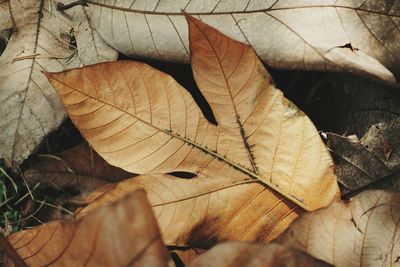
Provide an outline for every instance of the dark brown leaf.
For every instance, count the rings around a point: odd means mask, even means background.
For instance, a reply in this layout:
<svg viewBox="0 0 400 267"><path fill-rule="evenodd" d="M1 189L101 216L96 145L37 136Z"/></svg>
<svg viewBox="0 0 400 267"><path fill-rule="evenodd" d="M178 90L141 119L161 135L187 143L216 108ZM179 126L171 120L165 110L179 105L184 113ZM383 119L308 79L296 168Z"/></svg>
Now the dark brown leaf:
<svg viewBox="0 0 400 267"><path fill-rule="evenodd" d="M326 267L331 265L324 262L317 260L302 252L277 244L255 244L240 242L227 242L214 247L197 258L188 266L191 267L204 267L208 266L229 267L299 267L308 267L312 266L319 267Z"/></svg>
<svg viewBox="0 0 400 267"><path fill-rule="evenodd" d="M70 189L85 194L85 195L108 182L113 182L134 176L134 175L123 170L110 165L104 160L93 150L89 146L86 141L74 147L55 155L41 155L40 161L24 173L24 176L29 185L33 186L40 182L40 187L47 187L59 190L63 190Z"/></svg>
<svg viewBox="0 0 400 267"><path fill-rule="evenodd" d="M109 266L167 266L169 255L161 240L161 236L152 212L145 195L144 191L140 190L134 192L119 202L105 206L93 212L78 222L55 221L32 229L15 233L9 237L9 241L29 266ZM15 266L9 257L5 257L5 266Z"/></svg>

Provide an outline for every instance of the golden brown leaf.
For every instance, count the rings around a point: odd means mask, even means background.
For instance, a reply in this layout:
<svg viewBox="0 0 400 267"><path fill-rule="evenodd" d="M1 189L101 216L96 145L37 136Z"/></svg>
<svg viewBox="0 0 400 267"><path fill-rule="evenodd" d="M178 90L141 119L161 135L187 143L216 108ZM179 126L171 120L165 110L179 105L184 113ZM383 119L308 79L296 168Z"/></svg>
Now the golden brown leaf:
<svg viewBox="0 0 400 267"><path fill-rule="evenodd" d="M211 107L219 125L215 126L206 120L190 95L172 78L144 64L136 62L118 62L99 64L60 73L46 74L58 92L72 120L96 151L111 164L135 173L166 173L176 171L194 172L209 177L214 177L221 173L233 179L257 179L305 209L312 210L329 205L338 194L338 187L332 169L332 161L314 126L304 113L286 99L271 83L269 75L251 48L231 39L196 19L189 17L193 72L198 85Z"/></svg>
<svg viewBox="0 0 400 267"><path fill-rule="evenodd" d="M316 258L323 260L337 266L395 266L399 264L400 246L400 196L397 192L393 193L377 190L370 190L359 194L348 202L334 203L329 208L311 213L306 214L292 225L284 235L279 238L280 243L302 250Z"/></svg>
<svg viewBox="0 0 400 267"><path fill-rule="evenodd" d="M208 266L231 267L301 267L308 267L315 266L326 267L331 265L315 259L308 255L297 250L288 248L278 244L252 244L241 242L228 242L216 246L195 259L188 267L204 267Z"/></svg>
<svg viewBox="0 0 400 267"><path fill-rule="evenodd" d="M251 48L227 37L197 20L189 17L193 72L200 89L209 103L218 122L218 127L207 121L191 96L171 77L142 63L123 61L94 65L65 72L46 75L59 93L72 120L96 151L111 164L135 173L167 173L179 171L192 172L199 176L186 182L166 175L142 177L116 186L135 188L138 182L152 195L154 189L158 190L150 200L160 218L159 222L166 245L183 245L201 242L213 244L217 240L235 239L256 240L270 240L280 234L298 214L299 210L294 203L308 210L312 210L329 205L338 194L338 187L332 169L332 161L315 128L307 116L285 98L272 84L269 75ZM100 199L89 208L97 207L104 201L117 199L124 191L107 188ZM261 186L260 181L268 186ZM183 212L175 212L179 208Z"/></svg>
<svg viewBox="0 0 400 267"><path fill-rule="evenodd" d="M90 204L78 213L79 218L91 211L111 201L116 201L131 191L141 188L145 189L157 219L165 244L171 246L209 247L219 241L228 240L269 241L275 238L286 229L289 225L302 211L298 206L254 180L247 181L235 180L228 176L218 176L210 178L201 175L191 180L182 179L163 174L157 175L143 175L114 184L108 185L91 194L87 200Z"/></svg>
<svg viewBox="0 0 400 267"><path fill-rule="evenodd" d="M220 153L251 172L257 178L289 199L308 210L312 210L329 205L338 192L335 176L332 171L332 161L314 126L307 116L283 96L282 92L276 89L271 82L271 78L252 48L231 39L198 20L188 16L191 60L194 76L197 84L212 108L221 129L218 136Z"/></svg>
<svg viewBox="0 0 400 267"><path fill-rule="evenodd" d="M158 228L144 192L136 191L117 203L103 207L90 214L77 223L71 222L55 221L32 229L19 232L10 236L9 241L29 266L43 266L47 265L62 266L166 266L169 256L162 242ZM6 257L4 266L14 266L10 260Z"/></svg>

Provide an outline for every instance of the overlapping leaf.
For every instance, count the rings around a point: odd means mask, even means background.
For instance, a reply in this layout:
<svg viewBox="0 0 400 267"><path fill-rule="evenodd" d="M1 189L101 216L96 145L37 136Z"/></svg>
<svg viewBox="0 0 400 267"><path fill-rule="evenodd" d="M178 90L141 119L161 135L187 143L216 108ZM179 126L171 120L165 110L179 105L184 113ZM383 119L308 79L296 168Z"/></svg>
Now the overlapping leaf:
<svg viewBox="0 0 400 267"><path fill-rule="evenodd" d="M332 167L332 161L311 121L291 103L271 83L271 79L253 50L247 46L228 38L214 29L193 18L189 18L192 62L195 80L213 110L218 126L213 125L206 120L190 95L172 78L142 63L123 61L99 64L55 74L48 74L48 78L58 91L72 120L95 150L111 164L135 173L166 173L182 171L195 173L199 176L186 182L166 175L132 179L134 185L139 181L152 194L155 189L155 197L150 197L152 205L157 205L161 216L167 216L168 220L159 219L164 237L168 245L185 244L197 239L194 235L201 235L200 240L215 240L236 238L257 239L272 239L282 232L291 220L297 217L297 207L294 203L308 210L312 210L329 205L339 193ZM193 209L190 221L182 220L174 210L179 207ZM242 219L247 216L248 228L240 232L235 227ZM111 193L100 193L106 198L119 196L118 190L115 196ZM250 206L257 209L250 218ZM204 225L205 229L198 232L193 230ZM166 233L171 229L171 237ZM264 187L259 182L269 185ZM232 222L232 227L225 227Z"/></svg>
<svg viewBox="0 0 400 267"><path fill-rule="evenodd" d="M261 266L268 267L316 267L329 266L329 264L314 259L306 254L296 250L288 248L284 246L276 244L260 245L262 244L250 244L239 242L228 242L216 246L193 261L189 266L192 267L218 266L223 267L257 267Z"/></svg>
<svg viewBox="0 0 400 267"><path fill-rule="evenodd" d="M190 95L169 76L139 62L115 62L95 65L56 74L48 74L49 79L57 89L72 120L96 151L111 164L135 173L166 173L176 171L187 171L212 177L222 173L232 179L257 179L304 208L311 210L328 205L338 193L337 186L332 170L332 161L311 121L291 103L272 84L268 74L252 49L225 36L197 20L190 18L190 32L193 72L197 83L212 109L219 125L215 126L206 120Z"/></svg>
<svg viewBox="0 0 400 267"><path fill-rule="evenodd" d="M0 31L11 28L13 27L13 23L9 10L9 0L1 0L0 3Z"/></svg>
<svg viewBox="0 0 400 267"><path fill-rule="evenodd" d="M0 2L0 30L13 27L13 34L4 52L0 58L0 118L0 143L2 147L0 157L5 159L8 165L21 163L35 148L48 133L59 125L65 116L63 107L56 93L40 71L59 71L87 64L116 59L117 54L114 50L104 43L98 35L89 25L85 11L80 7L65 13L57 11L55 2L49 0L29 1L8 0Z"/></svg>
<svg viewBox="0 0 400 267"><path fill-rule="evenodd" d="M331 92L328 88L321 88L322 98L317 101L320 108L314 111L319 113L322 128L343 134L343 137L336 134L328 134L329 146L336 164L335 172L342 187L341 193L348 195L366 188L399 188L395 178L400 170L400 124L400 93L391 87L385 86L363 79L348 75L330 74L326 76L327 87L332 86Z"/></svg>
<svg viewBox="0 0 400 267"><path fill-rule="evenodd" d="M71 222L56 221L28 230L21 231L10 236L9 240L18 253L26 262L30 266L46 266L50 265L63 266L167 266L169 256L164 246L156 223L143 191L136 191L118 203L106 206L92 213L77 223ZM4 266L14 266L10 259L6 257Z"/></svg>
<svg viewBox="0 0 400 267"><path fill-rule="evenodd" d="M394 84L400 76L399 60L400 52L400 33L399 28L400 2L385 0L293 1L279 0L275 1L245 0L208 1L198 0L173 1L141 0L117 1L111 0L89 0L89 7L91 11L90 18L92 24L98 31L104 40L119 51L127 55L182 62L189 62L189 42L187 36L187 27L182 10L217 28L231 37L253 46L264 62L273 67L294 69L350 71Z"/></svg>
<svg viewBox="0 0 400 267"><path fill-rule="evenodd" d="M155 213L165 244L171 246L209 247L219 241L230 240L261 241L269 241L275 238L287 228L289 224L301 214L302 210L285 198L253 180L247 181L233 178L229 175L216 175L211 178L201 175L191 180L180 179L169 175L141 175L140 176L114 184L107 185L91 194L85 201L90 204L78 213L78 218L82 218L87 213L110 202L118 200L137 188L144 188Z"/></svg>
<svg viewBox="0 0 400 267"><path fill-rule="evenodd" d="M390 193L378 190L374 191L370 190L362 193L353 198L350 202L334 203L329 208L311 213L305 215L293 224L283 236L279 238L279 242L304 251L314 257L323 260L336 266L394 266L399 263L400 247L400 195L397 193Z"/></svg>
<svg viewBox="0 0 400 267"><path fill-rule="evenodd" d="M72 148L55 155L41 155L41 160L30 169L24 173L25 180L29 185L34 186L39 183L41 187L45 187L60 190L64 190L71 189L86 194L109 182L117 181L134 176L116 167L111 166L104 161L96 152L91 149L87 143L82 143Z"/></svg>
<svg viewBox="0 0 400 267"><path fill-rule="evenodd" d="M373 184L380 182L385 178L390 178L391 175L399 171L400 168L398 163L391 166L390 162L398 162L398 159L388 161L391 155L393 159L392 151L398 147L398 143L390 143L394 146L391 146L385 136L380 134L374 136L368 140L368 137L361 141L352 136L352 138L340 136L335 134L329 134L329 141L337 162L336 174L343 189L340 191L344 194L351 193L369 186L373 186ZM384 132L388 131L387 127L381 124L381 131L377 128L380 126L374 125L369 132L372 136L374 129L380 132ZM395 142L397 138L389 138ZM397 150L394 155L397 156L398 152Z"/></svg>

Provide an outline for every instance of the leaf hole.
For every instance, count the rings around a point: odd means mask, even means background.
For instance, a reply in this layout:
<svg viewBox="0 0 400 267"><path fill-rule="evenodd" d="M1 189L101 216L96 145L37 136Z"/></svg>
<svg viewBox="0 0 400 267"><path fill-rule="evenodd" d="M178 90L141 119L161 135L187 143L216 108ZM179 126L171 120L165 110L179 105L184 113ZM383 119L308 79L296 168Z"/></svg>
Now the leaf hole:
<svg viewBox="0 0 400 267"><path fill-rule="evenodd" d="M177 171L179 172L172 172L167 174L180 178L187 179L191 179L197 176L196 174L189 172L181 172Z"/></svg>

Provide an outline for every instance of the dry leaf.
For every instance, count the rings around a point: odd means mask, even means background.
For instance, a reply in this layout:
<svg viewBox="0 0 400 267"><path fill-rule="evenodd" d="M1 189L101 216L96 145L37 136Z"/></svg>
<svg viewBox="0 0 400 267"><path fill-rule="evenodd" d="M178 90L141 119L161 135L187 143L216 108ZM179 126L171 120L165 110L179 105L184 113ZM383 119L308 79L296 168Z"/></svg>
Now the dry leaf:
<svg viewBox="0 0 400 267"><path fill-rule="evenodd" d="M195 259L188 267L204 267L208 266L231 267L293 267L330 266L330 265L321 261L314 259L308 255L299 251L277 244L252 244L241 242L228 242L216 246Z"/></svg>
<svg viewBox="0 0 400 267"><path fill-rule="evenodd" d="M334 134L329 134L329 139L331 150L335 156L335 160L337 164L336 172L339 181L342 186L341 193L346 194L355 192L367 187L394 187L391 180L396 181L396 175L400 170L400 142L397 136L400 131L400 126L398 118L373 125L370 128L361 139L352 140L349 138ZM390 157L388 157L388 150Z"/></svg>
<svg viewBox="0 0 400 267"><path fill-rule="evenodd" d="M24 177L29 185L34 186L39 182L41 187L47 187L59 190L73 189L86 195L95 189L109 182L119 181L133 176L132 174L110 165L99 156L96 152L92 150L86 142L84 142L70 149L55 155L40 155L40 161L24 173Z"/></svg>
<svg viewBox="0 0 400 267"><path fill-rule="evenodd" d="M329 139L329 144L335 156L337 164L336 173L338 176L338 180L342 187L341 194L347 194L374 183L391 174L391 169L375 155L368 150L359 140L352 140L350 138L331 133L328 135Z"/></svg>
<svg viewBox="0 0 400 267"><path fill-rule="evenodd" d="M172 1L142 0L119 1L108 0L89 0L89 6L91 23L107 43L124 54L136 57L143 57L180 62L189 62L189 48L187 34L187 26L183 12L193 15L235 39L253 46L264 62L273 67L280 68L331 71L347 71L394 84L400 73L398 61L400 54L399 40L400 36L399 25L400 5L398 1L376 0L354 0L292 1L278 0L274 1L248 0L205 1L201 0Z"/></svg>
<svg viewBox="0 0 400 267"><path fill-rule="evenodd" d="M13 27L13 24L12 19L10 15L9 8L9 0L0 0L0 31L7 29L9 29Z"/></svg>
<svg viewBox="0 0 400 267"><path fill-rule="evenodd" d="M60 73L47 74L48 78L58 91L73 122L97 152L110 163L133 173L167 173L175 171L185 171L212 177L221 173L234 179L246 180L256 178L307 210L312 210L329 205L339 192L332 168L332 161L313 124L296 106L283 97L283 93L274 87L268 74L252 49L223 35L214 29L193 18L189 18L193 71L196 82L210 105L218 123L218 127L206 120L190 95L171 77L142 63L125 61L99 64Z"/></svg>
<svg viewBox="0 0 400 267"><path fill-rule="evenodd" d="M21 231L10 236L9 241L29 266L45 266L49 265L64 266L166 266L169 259L169 255L162 242L158 228L144 192L136 191L117 203L106 206L90 214L78 223L70 222L56 221L28 230ZM12 262L6 258L4 266L14 266Z"/></svg>
<svg viewBox="0 0 400 267"><path fill-rule="evenodd" d="M304 251L314 257L325 261L337 266L396 266L399 264L400 246L400 195L397 193L393 193L377 190L369 190L358 195L349 202L334 203L329 208L304 215L292 225L284 235L279 238L279 242Z"/></svg>
<svg viewBox="0 0 400 267"><path fill-rule="evenodd" d="M8 165L21 163L36 147L46 135L57 127L65 117L63 107L57 95L40 71L59 71L87 64L116 59L117 53L102 41L98 35L89 25L85 11L81 6L63 14L55 9L56 2L49 0L25 1L13 0L0 2L0 20L6 19L5 23L0 25L0 30L10 27L10 17L13 24L13 34L4 52L0 58L0 117L4 119L0 120L0 142L2 146L0 157L5 159Z"/></svg>
<svg viewBox="0 0 400 267"><path fill-rule="evenodd" d="M301 209L279 194L275 193L255 180L243 181L240 177L236 179L228 174L222 173L211 178L201 175L190 180L175 177L163 174L144 175L109 185L92 193L86 200L90 204L77 214L78 218L84 217L87 213L112 201L116 201L137 188L144 188L151 204L166 245L186 247L210 247L219 241L230 240L260 241L269 241L275 238L287 228L289 224L301 214Z"/></svg>
<svg viewBox="0 0 400 267"><path fill-rule="evenodd" d="M218 127L207 121L191 96L171 77L142 63L123 61L99 64L56 74L48 74L48 78L58 91L72 120L96 151L111 164L135 173L167 173L179 171L196 173L199 177L186 181L171 177L150 180L141 182L149 191L166 183L185 183L182 189L174 186L166 201L163 194L157 203L150 197L152 205L167 205L169 201L194 208L191 216L196 217L189 226L173 223L174 227L167 238L166 230L160 225L167 245L183 245L192 241L192 230L204 225L209 231L198 232L202 239L213 240L237 238L268 240L278 236L297 215L298 210L294 203L308 210L314 210L328 205L338 196L338 187L332 169L332 161L314 126L304 113L283 97L282 93L271 84L271 79L253 50L249 47L226 37L214 29L193 18L189 18L193 71L196 82L210 105L218 123ZM232 225L240 225L244 229L230 228L221 233L214 227L224 227L244 208L246 212L240 214L248 217L248 208L261 205L246 227L236 218ZM169 222L160 219L159 223L169 227ZM183 222L179 215L168 217ZM207 211L206 199L212 199ZM267 188L254 182L263 182ZM222 208L226 210L226 214L219 213Z"/></svg>
<svg viewBox="0 0 400 267"><path fill-rule="evenodd" d="M338 133L344 133L345 137L330 135L330 148L336 164L335 168L339 183L343 185L341 192L345 194L360 190L366 186L370 188L388 188L392 189L399 188L390 181L397 182L391 177L400 171L400 123L400 93L392 88L350 75L328 74L325 79L327 88L323 88L322 99L318 100L314 110L323 128Z"/></svg>

